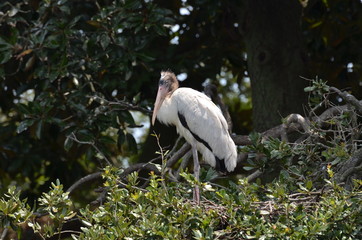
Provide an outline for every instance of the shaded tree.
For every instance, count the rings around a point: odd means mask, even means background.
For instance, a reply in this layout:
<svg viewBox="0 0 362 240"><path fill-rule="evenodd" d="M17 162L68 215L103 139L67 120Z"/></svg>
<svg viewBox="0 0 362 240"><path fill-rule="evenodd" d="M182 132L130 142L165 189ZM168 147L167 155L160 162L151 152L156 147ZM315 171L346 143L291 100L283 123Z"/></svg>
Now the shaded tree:
<svg viewBox="0 0 362 240"><path fill-rule="evenodd" d="M307 76L305 71L307 60L306 54L303 48L302 35L302 31L300 23L303 9L301 5L298 1L280 1L274 2L256 1L248 0L243 23L243 27L245 34L246 51L248 58L248 70L251 80L253 111L253 123L255 131L263 131L277 125L281 119L291 113L303 113L303 104L307 104L304 89L309 84L306 80L301 78L301 76Z"/></svg>

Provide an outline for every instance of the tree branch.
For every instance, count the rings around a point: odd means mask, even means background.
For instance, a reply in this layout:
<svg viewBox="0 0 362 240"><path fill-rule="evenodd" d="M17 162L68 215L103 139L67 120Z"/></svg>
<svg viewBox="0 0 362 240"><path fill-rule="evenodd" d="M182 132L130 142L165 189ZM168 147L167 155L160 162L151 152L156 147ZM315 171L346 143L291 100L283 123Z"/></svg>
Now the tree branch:
<svg viewBox="0 0 362 240"><path fill-rule="evenodd" d="M347 183L348 179L352 178L353 174L362 171L362 148L358 150L353 154L353 155L348 161L344 163L340 170L336 173L335 178L337 182L341 183L345 182L347 188L351 188L352 186L350 182ZM359 178L361 178L361 175L359 175Z"/></svg>
<svg viewBox="0 0 362 240"><path fill-rule="evenodd" d="M343 100L349 104L353 105L357 110L360 115L362 115L362 103L359 101L352 95L347 92L343 92L338 89L334 87L329 87L330 91L336 92L339 96L341 96Z"/></svg>
<svg viewBox="0 0 362 240"><path fill-rule="evenodd" d="M67 136L69 138L78 143L83 144L91 145L102 157L107 163L109 165L111 165L111 163L102 151L100 151L100 149L96 146L95 142L91 141L82 141L78 139L74 133L73 131L71 134Z"/></svg>
<svg viewBox="0 0 362 240"><path fill-rule="evenodd" d="M153 114L151 113L153 112L145 108L141 107L137 105L134 105L124 100L119 100L111 101L99 96L95 95L93 96L89 96L89 98L93 99L100 103L101 105L106 106L114 106L119 107L121 108L116 110L131 110L138 111L149 115Z"/></svg>
<svg viewBox="0 0 362 240"><path fill-rule="evenodd" d="M191 145L187 143L186 143L176 152L167 160L166 167L169 168L171 167L183 156L191 149Z"/></svg>
<svg viewBox="0 0 362 240"><path fill-rule="evenodd" d="M65 191L70 193L74 192L73 191L85 183L92 181L101 177L102 176L102 172L97 172L88 175L82 178L77 181Z"/></svg>

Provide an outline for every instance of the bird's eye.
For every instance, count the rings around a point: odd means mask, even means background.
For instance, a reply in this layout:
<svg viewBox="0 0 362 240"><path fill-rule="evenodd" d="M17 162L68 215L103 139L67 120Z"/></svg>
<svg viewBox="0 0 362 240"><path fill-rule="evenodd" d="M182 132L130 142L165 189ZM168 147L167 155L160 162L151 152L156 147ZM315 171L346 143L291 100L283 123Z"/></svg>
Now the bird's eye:
<svg viewBox="0 0 362 240"><path fill-rule="evenodd" d="M162 78L159 82L159 85L164 85L166 83L164 79L163 81Z"/></svg>

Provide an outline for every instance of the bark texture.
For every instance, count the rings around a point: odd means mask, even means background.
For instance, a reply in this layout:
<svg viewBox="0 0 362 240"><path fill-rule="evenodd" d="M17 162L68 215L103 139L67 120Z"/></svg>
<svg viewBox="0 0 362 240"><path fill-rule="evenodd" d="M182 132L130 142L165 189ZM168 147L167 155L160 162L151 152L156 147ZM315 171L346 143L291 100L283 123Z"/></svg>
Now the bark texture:
<svg viewBox="0 0 362 240"><path fill-rule="evenodd" d="M303 113L303 109L302 105L306 99L304 88L308 83L299 76L304 76L305 58L303 52L300 25L302 10L300 3L296 0L279 0L275 1L253 0L247 0L246 14L243 25L247 52L249 74L251 79L253 112L253 118L254 130L259 132L268 129L281 123L281 119L291 113Z"/></svg>

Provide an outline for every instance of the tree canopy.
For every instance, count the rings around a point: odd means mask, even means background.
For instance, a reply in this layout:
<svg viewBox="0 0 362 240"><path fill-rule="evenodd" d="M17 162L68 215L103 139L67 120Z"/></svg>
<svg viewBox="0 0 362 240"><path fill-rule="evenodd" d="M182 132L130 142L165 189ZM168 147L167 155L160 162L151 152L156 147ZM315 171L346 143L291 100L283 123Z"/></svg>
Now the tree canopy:
<svg viewBox="0 0 362 240"><path fill-rule="evenodd" d="M171 69L177 74L181 84L201 91L207 86L205 90L231 118L235 142L241 147L237 174L247 175L252 183L259 177L265 182L291 177L295 179L292 183L315 181L315 185L306 188L313 192L323 189L323 178L333 178L326 173L328 165L336 174L338 183L346 182L350 189L354 189L354 179L358 178L359 154L359 105L350 99L348 94L352 94L357 102L362 96L360 88L362 59L362 3L358 0L341 0L279 1L271 6L260 1L157 0L58 0L15 0L0 2L0 158L1 194L7 193L10 185L21 187L22 197L34 201L50 188L51 183L59 179L66 189L84 176L100 180L100 170L110 165L123 169L122 178L140 168L147 170L147 178L150 170L166 178L163 167L178 167L187 156L188 146L179 141L174 131L159 125L152 129L148 127L160 70ZM99 197L90 186L73 191L74 205L81 206ZM295 128L310 137L305 141L296 136L285 138L285 134L295 132ZM160 150L159 146L169 148L168 163L163 163L164 158L155 153ZM228 197L226 193L212 197L226 203ZM188 178L180 169L175 176L177 180ZM360 193L346 194L354 199L360 197ZM288 185L288 195L298 190ZM345 166L352 166L355 172L349 174ZM333 191L342 192L331 181ZM286 166L291 167L293 173L284 171ZM335 105L344 106L335 113ZM290 147L301 143L302 149ZM129 198L129 193L116 197ZM222 228L223 219L216 225ZM205 174L210 181L212 173ZM314 165L309 161L318 159ZM266 136L271 138L265 143Z"/></svg>

